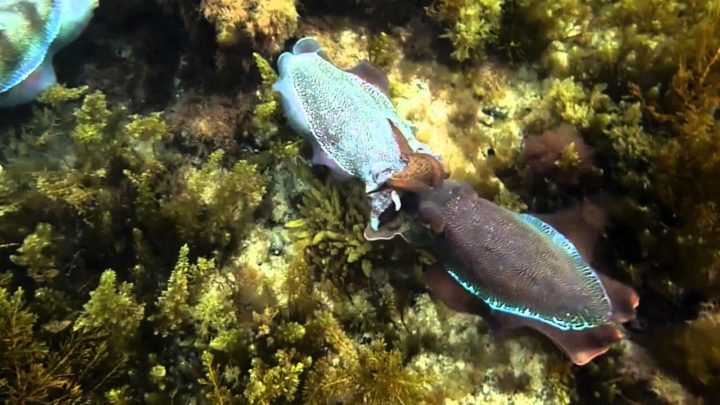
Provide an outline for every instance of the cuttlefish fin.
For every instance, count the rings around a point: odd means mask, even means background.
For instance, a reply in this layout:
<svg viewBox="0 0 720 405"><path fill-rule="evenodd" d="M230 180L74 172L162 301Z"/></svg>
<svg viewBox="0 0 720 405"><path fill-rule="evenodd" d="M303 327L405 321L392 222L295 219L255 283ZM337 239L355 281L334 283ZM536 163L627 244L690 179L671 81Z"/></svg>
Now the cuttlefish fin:
<svg viewBox="0 0 720 405"><path fill-rule="evenodd" d="M602 224L588 222L581 214L585 211L596 208L586 203L582 206L573 208L553 214L537 216L560 232L574 245L581 256L587 263L591 262L595 244L601 231ZM639 304L639 297L635 290L596 270L594 272L603 286L611 304L611 319L622 324L636 317L636 309ZM603 223L604 218L594 222ZM602 215L597 213L591 213L595 216Z"/></svg>
<svg viewBox="0 0 720 405"><path fill-rule="evenodd" d="M631 288L621 283L602 273L596 272L603 286L610 301L612 310L611 319L620 323L628 322L636 317L636 309L639 304L639 295Z"/></svg>
<svg viewBox="0 0 720 405"><path fill-rule="evenodd" d="M523 222L531 227L536 231L550 238L553 244L563 250L568 255L577 261L576 265L579 271L587 273L592 271L587 264L574 243L556 229L550 224L533 215L524 213L516 214Z"/></svg>
<svg viewBox="0 0 720 405"><path fill-rule="evenodd" d="M533 214L539 219L549 224L571 241L585 261L589 263L594 263L595 248L604 231L606 221L606 216L603 210L595 204L586 200L578 205L562 209L550 214Z"/></svg>
<svg viewBox="0 0 720 405"><path fill-rule="evenodd" d="M601 325L594 328L581 331L563 330L555 328L545 323L532 319L492 310L481 300L466 291L439 265L434 265L427 268L424 273L425 282L430 290L431 295L453 310L482 316L488 323L495 336L503 336L517 329L524 328L534 329L546 336L572 360L576 365L585 365L594 358L608 351L609 345L618 341L622 338L622 334L618 328L612 325Z"/></svg>
<svg viewBox="0 0 720 405"><path fill-rule="evenodd" d="M616 326L609 324L600 325L593 328L580 331L562 330L542 322L529 318L520 317L497 311L492 311L490 317L495 319L492 323L496 335L501 335L523 327L533 329L543 334L568 356L575 365L585 365L596 357L601 355L608 351L610 345L618 341L623 337L622 333Z"/></svg>
<svg viewBox="0 0 720 405"><path fill-rule="evenodd" d="M321 49L321 45L319 43L315 38L311 37L304 37L297 41L293 47L292 53L298 55L296 54L309 53L313 53L318 51Z"/></svg>
<svg viewBox="0 0 720 405"><path fill-rule="evenodd" d="M449 275L442 265L438 264L434 264L425 268L423 275L425 283L433 297L440 300L443 304L454 311L479 315L485 317L490 314L490 308L482 301L466 291Z"/></svg>
<svg viewBox="0 0 720 405"><path fill-rule="evenodd" d="M311 37L304 37L297 41L293 48L292 53L296 55L300 54L309 53L316 53L324 59L328 60L327 56L325 52L322 48L320 44L315 38Z"/></svg>
<svg viewBox="0 0 720 405"><path fill-rule="evenodd" d="M351 69L347 69L346 71L352 73L374 86L387 95L389 94L389 81L386 75L367 61L361 61Z"/></svg>
<svg viewBox="0 0 720 405"><path fill-rule="evenodd" d="M11 107L29 102L33 100L45 89L56 82L56 76L51 60L46 59L33 72L17 85L4 92L0 93L0 108Z"/></svg>

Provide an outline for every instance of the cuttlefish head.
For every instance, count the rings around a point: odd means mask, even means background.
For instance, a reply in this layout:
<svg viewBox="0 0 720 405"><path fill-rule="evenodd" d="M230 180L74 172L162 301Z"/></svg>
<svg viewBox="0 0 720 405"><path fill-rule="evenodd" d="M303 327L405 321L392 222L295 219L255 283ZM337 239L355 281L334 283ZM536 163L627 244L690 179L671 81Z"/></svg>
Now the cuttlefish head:
<svg viewBox="0 0 720 405"><path fill-rule="evenodd" d="M380 217L380 225L375 229L368 227L364 233L365 238L370 241L383 240L389 240L399 236L412 245L426 247L432 246L434 236L442 233L445 225L444 211L452 200L465 198L476 194L470 185L463 182L443 181L434 187L427 185L414 192L404 192L402 199L402 207L400 211L389 210Z"/></svg>
<svg viewBox="0 0 720 405"><path fill-rule="evenodd" d="M472 187L466 182L444 181L443 183L436 187L424 191L418 194L419 200L417 212L418 218L430 229L436 233L441 233L444 229L447 216L452 214L451 210L454 202L461 202L468 199L476 198L477 195Z"/></svg>

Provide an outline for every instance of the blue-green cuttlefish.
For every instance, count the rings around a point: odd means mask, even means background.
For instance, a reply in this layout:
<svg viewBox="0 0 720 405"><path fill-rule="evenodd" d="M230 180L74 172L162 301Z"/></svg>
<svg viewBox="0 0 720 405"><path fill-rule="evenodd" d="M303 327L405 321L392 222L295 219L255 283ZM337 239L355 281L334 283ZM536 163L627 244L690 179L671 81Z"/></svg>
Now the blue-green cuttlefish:
<svg viewBox="0 0 720 405"><path fill-rule="evenodd" d="M12 107L34 100L40 92L56 82L56 77L52 62L54 54L77 38L87 25L92 16L94 10L98 5L98 0L0 0L0 108Z"/></svg>
<svg viewBox="0 0 720 405"><path fill-rule="evenodd" d="M327 166L335 178L341 180L357 178L363 181L371 202L370 227L377 230L380 215L394 204L396 210L400 208L400 196L395 188L386 187L386 183L407 168L411 155L425 156L424 163L438 172L441 166L439 156L433 154L428 147L416 139L409 124L398 115L387 95L388 81L386 76L367 62L361 62L349 70L340 69L328 60L316 39L306 37L298 41L291 52L285 52L278 59L279 80L272 87L281 94L282 105L290 126L310 142L313 149L312 163ZM395 177L396 183L407 184L404 178Z"/></svg>

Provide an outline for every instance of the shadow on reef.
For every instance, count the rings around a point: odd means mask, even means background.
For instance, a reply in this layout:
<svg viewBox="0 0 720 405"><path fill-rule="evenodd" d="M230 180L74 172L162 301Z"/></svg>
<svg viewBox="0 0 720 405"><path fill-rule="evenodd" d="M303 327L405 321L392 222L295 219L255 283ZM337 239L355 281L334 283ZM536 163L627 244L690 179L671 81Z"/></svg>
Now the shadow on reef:
<svg viewBox="0 0 720 405"><path fill-rule="evenodd" d="M398 0L381 1L373 0L342 0L338 1L328 0L311 0L302 3L301 15L305 14L314 16L331 15L337 15L355 18L366 19L370 29L381 30L394 26L402 26L406 24L417 15L422 15L423 10L431 5L432 1L424 0L414 0L410 1Z"/></svg>

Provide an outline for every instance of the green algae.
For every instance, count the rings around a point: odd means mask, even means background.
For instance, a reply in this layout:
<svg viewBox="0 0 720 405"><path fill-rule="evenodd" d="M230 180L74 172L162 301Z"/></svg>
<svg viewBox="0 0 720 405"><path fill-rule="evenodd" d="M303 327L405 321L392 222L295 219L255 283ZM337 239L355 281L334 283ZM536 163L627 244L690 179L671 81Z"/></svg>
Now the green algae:
<svg viewBox="0 0 720 405"><path fill-rule="evenodd" d="M293 169L299 182L304 182L310 186L303 194L299 209L300 217L287 223L286 227L291 231L292 236L306 253L306 262L311 266L315 266L327 277L334 278L337 282L349 281L356 278L357 274L369 275L372 268L372 260L380 258L382 254L379 246L364 239L363 231L367 222L366 203L364 196L357 187L353 187L345 194L341 194L337 186L327 181L323 183L312 177L306 166L295 165Z"/></svg>
<svg viewBox="0 0 720 405"><path fill-rule="evenodd" d="M485 48L496 40L499 33L502 12L503 0L442 0L433 3L427 10L428 16L440 22L449 23L450 27L443 36L452 42L454 50L450 56L459 61L485 56Z"/></svg>
<svg viewBox="0 0 720 405"><path fill-rule="evenodd" d="M83 312L78 318L73 326L73 330L83 332L98 331L109 337L109 343L122 350L126 350L135 334L141 321L144 317L144 305L136 303L132 293L133 286L130 282L117 285L117 277L115 272L111 270L106 270L101 275L98 287L90 293L90 298L83 308Z"/></svg>

